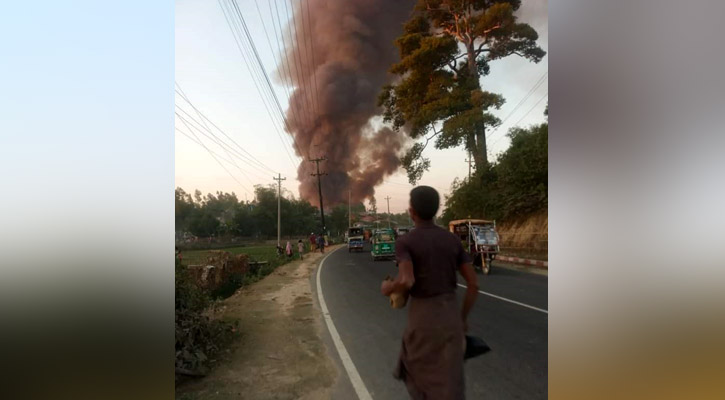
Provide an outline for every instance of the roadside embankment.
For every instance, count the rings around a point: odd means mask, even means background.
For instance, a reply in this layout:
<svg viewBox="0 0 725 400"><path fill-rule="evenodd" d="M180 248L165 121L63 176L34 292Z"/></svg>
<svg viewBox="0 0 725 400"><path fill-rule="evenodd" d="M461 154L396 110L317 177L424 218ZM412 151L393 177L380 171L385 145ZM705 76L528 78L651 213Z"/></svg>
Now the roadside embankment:
<svg viewBox="0 0 725 400"><path fill-rule="evenodd" d="M331 389L338 373L321 339L322 331L321 315L314 305L310 278L321 258L321 253L305 254L305 259L285 264L260 281L244 287L222 302L215 317L239 321L240 337L224 357L206 377L184 384L177 388L177 398L182 399L322 399L329 398ZM332 246L329 251L334 250L336 246Z"/></svg>

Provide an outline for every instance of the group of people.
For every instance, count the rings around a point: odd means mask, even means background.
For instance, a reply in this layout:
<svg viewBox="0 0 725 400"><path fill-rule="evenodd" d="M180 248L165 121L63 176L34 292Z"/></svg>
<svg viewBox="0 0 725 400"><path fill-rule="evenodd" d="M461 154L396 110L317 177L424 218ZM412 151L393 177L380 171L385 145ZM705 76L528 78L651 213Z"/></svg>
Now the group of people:
<svg viewBox="0 0 725 400"><path fill-rule="evenodd" d="M327 240L326 236L320 235L319 236L313 233L312 232L309 238L310 246L310 251L313 252L317 251L318 248L321 253L324 253L324 248L327 244ZM287 241L286 246L284 249L279 245L277 245L277 252L281 257L284 253L288 258L294 258L294 252L293 247L290 241ZM299 259L303 259L303 256L305 252L305 245L302 239L299 239L297 243L297 252Z"/></svg>
<svg viewBox="0 0 725 400"><path fill-rule="evenodd" d="M328 243L326 235L316 235L315 233L311 233L309 237L311 252L315 252L318 248L322 254L324 252L324 248Z"/></svg>

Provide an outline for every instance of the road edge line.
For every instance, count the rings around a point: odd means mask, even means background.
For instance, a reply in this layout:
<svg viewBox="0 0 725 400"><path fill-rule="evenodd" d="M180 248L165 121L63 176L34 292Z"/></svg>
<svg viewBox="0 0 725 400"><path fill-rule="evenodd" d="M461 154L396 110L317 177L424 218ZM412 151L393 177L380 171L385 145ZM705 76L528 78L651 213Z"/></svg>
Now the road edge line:
<svg viewBox="0 0 725 400"><path fill-rule="evenodd" d="M479 290L478 292L482 294L502 300L508 302L522 306L528 308L544 313L548 314L548 310L543 309L528 305L528 304L523 303L503 297ZM468 287L462 284L458 283L456 284L459 286L464 288Z"/></svg>
<svg viewBox="0 0 725 400"><path fill-rule="evenodd" d="M322 259L317 270L316 279L317 293L320 306L325 322L333 342L351 383L357 395L360 400L372 400L371 396L360 376L346 348L343 343L333 322L323 296L320 277L323 266L327 258L335 252L344 247L344 246L331 252Z"/></svg>

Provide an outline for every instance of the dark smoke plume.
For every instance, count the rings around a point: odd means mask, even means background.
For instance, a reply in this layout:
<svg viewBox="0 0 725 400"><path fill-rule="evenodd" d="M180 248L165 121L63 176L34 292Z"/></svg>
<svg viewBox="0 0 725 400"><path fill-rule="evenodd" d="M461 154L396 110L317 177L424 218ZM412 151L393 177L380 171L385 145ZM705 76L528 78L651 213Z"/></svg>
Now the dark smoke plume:
<svg viewBox="0 0 725 400"><path fill-rule="evenodd" d="M393 41L402 33L402 26L412 12L414 0L304 0L298 3L287 28L296 38L293 48L288 50L287 58L288 62L277 66L277 74L294 86L287 115L291 131L296 141L298 154L305 158L298 169L299 195L314 204L318 201L317 178L310 175L315 171L315 165L306 159L324 156L328 159L320 164L320 170L329 174L323 177L322 187L325 203L331 205L348 201L348 188L354 202L374 196L374 187L399 168L399 154L403 148L404 136L386 128L375 130L370 121L381 111L376 107L376 100L382 86L393 78L386 72L399 55Z"/></svg>

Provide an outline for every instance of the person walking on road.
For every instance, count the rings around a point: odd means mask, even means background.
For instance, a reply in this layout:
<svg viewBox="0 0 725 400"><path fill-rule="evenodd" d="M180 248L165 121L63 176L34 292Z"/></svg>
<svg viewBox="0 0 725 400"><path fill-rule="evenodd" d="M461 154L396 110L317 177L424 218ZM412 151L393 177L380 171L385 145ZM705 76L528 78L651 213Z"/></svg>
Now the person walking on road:
<svg viewBox="0 0 725 400"><path fill-rule="evenodd" d="M303 239L299 239L297 244L298 248L299 256L301 261L303 259L304 249L304 244L302 240Z"/></svg>
<svg viewBox="0 0 725 400"><path fill-rule="evenodd" d="M309 238L310 242L311 252L315 252L316 250L317 239L315 234L313 233L311 233Z"/></svg>
<svg viewBox="0 0 725 400"><path fill-rule="evenodd" d="M293 250L291 245L289 241L287 241L285 250L288 258L291 259L293 255Z"/></svg>
<svg viewBox="0 0 725 400"><path fill-rule="evenodd" d="M464 360L465 333L467 329L467 317L476 299L478 287L476 275L469 255L464 250L459 239L451 233L435 224L433 219L439 207L440 198L436 190L427 186L418 186L411 191L409 213L415 225L415 229L397 239L395 248L399 271L396 279L383 281L380 292L387 297L394 292L409 296L409 305L407 326L403 334L401 349L394 376L404 382L412 399L465 399L463 364ZM458 308L455 292L457 287L456 272L465 278L467 285L462 310Z"/></svg>
<svg viewBox="0 0 725 400"><path fill-rule="evenodd" d="M324 253L325 242L324 237L323 235L319 235L318 237L317 235L317 245L319 248L321 253Z"/></svg>

